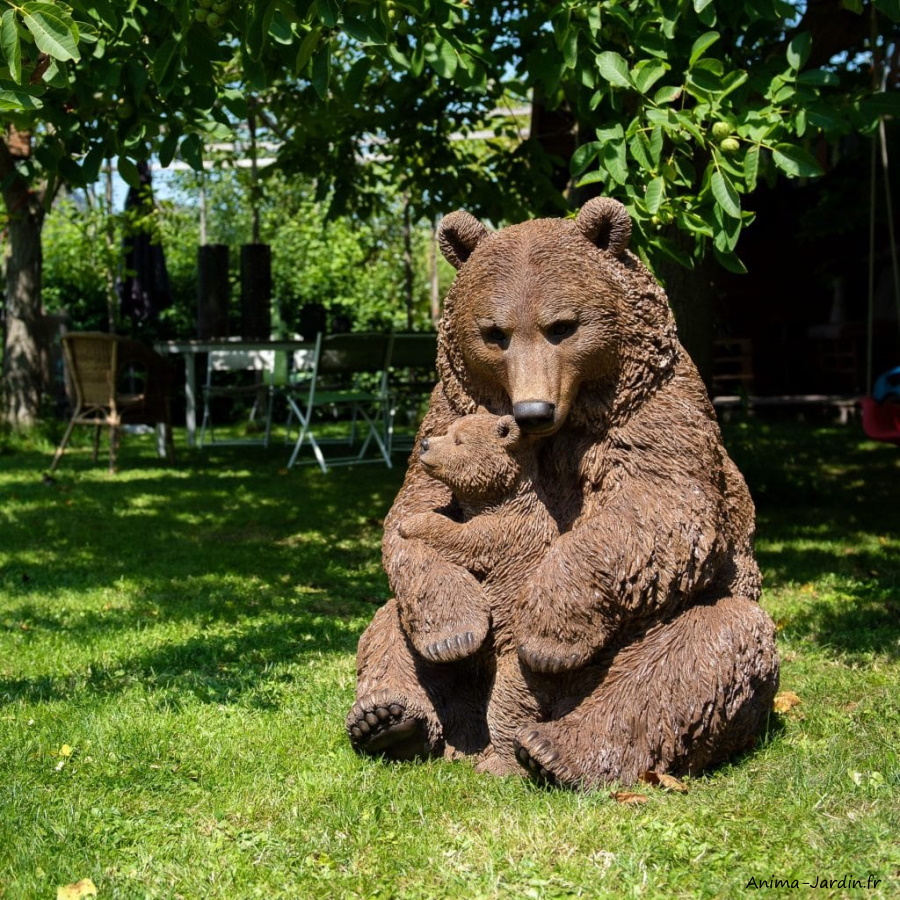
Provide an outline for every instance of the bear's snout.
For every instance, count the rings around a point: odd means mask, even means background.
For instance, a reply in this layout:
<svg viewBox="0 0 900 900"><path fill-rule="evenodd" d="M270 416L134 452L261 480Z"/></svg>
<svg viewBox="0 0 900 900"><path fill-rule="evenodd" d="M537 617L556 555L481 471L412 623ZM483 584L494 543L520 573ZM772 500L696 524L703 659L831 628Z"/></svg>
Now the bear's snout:
<svg viewBox="0 0 900 900"><path fill-rule="evenodd" d="M430 443L428 438L426 438L421 441L420 448L420 453L426 453L430 448Z"/></svg>
<svg viewBox="0 0 900 900"><path fill-rule="evenodd" d="M544 401L523 401L513 404L513 416L517 424L526 432L541 432L554 423L556 404Z"/></svg>

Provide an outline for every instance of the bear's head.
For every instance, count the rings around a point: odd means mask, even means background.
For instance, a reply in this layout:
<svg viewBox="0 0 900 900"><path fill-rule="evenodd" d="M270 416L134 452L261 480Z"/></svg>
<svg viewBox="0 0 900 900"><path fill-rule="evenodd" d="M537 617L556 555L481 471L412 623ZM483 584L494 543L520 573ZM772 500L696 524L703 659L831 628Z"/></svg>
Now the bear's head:
<svg viewBox="0 0 900 900"><path fill-rule="evenodd" d="M499 417L483 413L474 413L455 420L446 435L428 437L421 442L419 459L424 469L433 477L447 485L462 502L491 502L505 497L514 491L523 469L517 452L523 445L523 434L512 416Z"/></svg>
<svg viewBox="0 0 900 900"><path fill-rule="evenodd" d="M441 322L438 364L446 396L456 413L463 415L481 407L499 415L512 414L522 430L537 436L550 436L569 422L587 429L603 429L638 403L673 371L677 354L674 324L661 288L628 248L632 223L623 205L609 198L598 198L587 203L575 219L538 219L492 232L467 212L457 211L444 218L438 234L443 254L459 271L447 297Z"/></svg>

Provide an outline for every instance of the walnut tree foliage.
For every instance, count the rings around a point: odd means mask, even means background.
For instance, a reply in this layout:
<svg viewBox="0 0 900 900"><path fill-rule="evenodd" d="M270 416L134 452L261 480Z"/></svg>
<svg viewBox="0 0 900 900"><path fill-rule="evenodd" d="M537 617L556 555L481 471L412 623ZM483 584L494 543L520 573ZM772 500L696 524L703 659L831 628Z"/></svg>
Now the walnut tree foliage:
<svg viewBox="0 0 900 900"><path fill-rule="evenodd" d="M199 169L205 145L242 126L255 110L263 136L278 143L284 168L315 177L322 193L334 192L335 208L371 209L387 181L404 192L417 213L432 216L462 204L496 221L532 213L597 190L618 197L630 208L645 253L669 255L688 265L711 249L728 268L741 269L735 248L752 212L746 198L762 178L815 176L822 171L824 140L874 129L879 115L897 111L896 95L872 87L872 54L895 40L900 0L725 1L721 0L501 0L492 4L455 0L159 0L0 3L0 48L5 66L0 75L0 113L7 122L40 135L29 166L76 184L94 181L105 156L114 157L125 180L136 181L135 161L156 152L164 165L178 156ZM524 121L501 112L532 98L543 109L560 111L575 140L564 159L539 135L520 141ZM837 43L821 23L838 15L851 22ZM569 185L559 182L560 165L569 167ZM671 241L672 225L691 240Z"/></svg>

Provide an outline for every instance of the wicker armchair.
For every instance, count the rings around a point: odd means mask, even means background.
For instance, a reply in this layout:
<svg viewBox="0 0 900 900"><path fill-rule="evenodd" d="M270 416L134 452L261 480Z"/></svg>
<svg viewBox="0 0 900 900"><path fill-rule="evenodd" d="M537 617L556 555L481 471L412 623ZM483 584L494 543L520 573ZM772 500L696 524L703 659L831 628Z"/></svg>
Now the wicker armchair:
<svg viewBox="0 0 900 900"><path fill-rule="evenodd" d="M63 336L62 342L68 377L74 399L73 413L50 467L51 472L55 470L70 438L74 425L86 425L95 427L94 462L98 457L100 431L104 426L110 429L109 471L116 472L117 453L122 427L131 424L163 425L165 446L160 445L160 454L174 461L175 454L172 434L169 395L171 378L169 366L163 358L141 343L118 336L99 332L73 332Z"/></svg>

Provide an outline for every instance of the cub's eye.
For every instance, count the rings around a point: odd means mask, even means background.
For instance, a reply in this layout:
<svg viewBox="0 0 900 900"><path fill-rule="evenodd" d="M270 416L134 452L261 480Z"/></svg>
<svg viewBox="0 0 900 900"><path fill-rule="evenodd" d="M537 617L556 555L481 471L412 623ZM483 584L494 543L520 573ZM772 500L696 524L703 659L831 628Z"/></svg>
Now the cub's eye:
<svg viewBox="0 0 900 900"><path fill-rule="evenodd" d="M488 343L499 345L504 345L507 340L506 334L498 326L491 326L483 329L482 331L483 339Z"/></svg>
<svg viewBox="0 0 900 900"><path fill-rule="evenodd" d="M548 328L547 333L549 337L557 339L565 338L575 332L578 323L574 321L559 321L554 323Z"/></svg>

